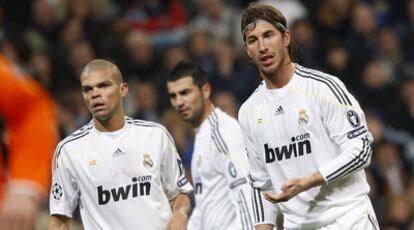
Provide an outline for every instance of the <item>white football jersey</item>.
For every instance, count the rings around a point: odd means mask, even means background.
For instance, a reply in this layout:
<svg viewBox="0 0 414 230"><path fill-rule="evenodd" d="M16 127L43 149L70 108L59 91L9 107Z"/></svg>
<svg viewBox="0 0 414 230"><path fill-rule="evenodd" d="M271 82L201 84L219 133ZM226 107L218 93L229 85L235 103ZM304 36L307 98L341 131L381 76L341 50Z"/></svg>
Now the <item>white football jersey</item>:
<svg viewBox="0 0 414 230"><path fill-rule="evenodd" d="M249 184L247 180L248 166L248 161L244 145L240 127L237 120L224 113L220 109L216 108L208 117L196 130L195 140L191 168L195 197L195 207L189 221L188 230L201 229L205 230L208 229L214 230L227 229L253 229L254 221L251 212L251 200Z"/></svg>
<svg viewBox="0 0 414 230"><path fill-rule="evenodd" d="M126 118L124 128L114 132L99 132L91 122L59 143L55 153L52 186L50 197L50 214L71 217L75 207L79 204L82 221L86 229L164 229L171 217L172 213L169 201L173 199L180 193L187 193L192 191L192 187L185 178L182 164L173 141L171 137L164 127L156 123Z"/></svg>
<svg viewBox="0 0 414 230"><path fill-rule="evenodd" d="M318 171L322 174L327 183L327 185L315 187L299 194L288 201L279 203L280 208L284 215L284 228L289 229L315 229L330 223L362 202L366 201L369 188L363 168L369 165L371 154L370 145L373 139L367 128L364 114L356 100L346 89L343 83L336 77L300 66L296 64L295 73L287 85L283 88L271 90L267 89L264 81L242 106L239 112L239 118L249 156L251 170L250 175L254 187L279 193L281 187L287 180L295 177L302 178Z"/></svg>

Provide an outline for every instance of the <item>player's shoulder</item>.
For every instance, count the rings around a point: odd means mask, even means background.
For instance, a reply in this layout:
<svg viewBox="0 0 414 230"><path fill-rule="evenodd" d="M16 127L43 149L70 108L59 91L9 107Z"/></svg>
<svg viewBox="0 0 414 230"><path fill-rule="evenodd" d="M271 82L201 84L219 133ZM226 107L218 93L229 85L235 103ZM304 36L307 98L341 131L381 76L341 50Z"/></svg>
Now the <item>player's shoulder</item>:
<svg viewBox="0 0 414 230"><path fill-rule="evenodd" d="M145 120L135 119L128 117L126 117L126 123L132 127L132 128L138 132L147 134L149 135L154 133L158 133L162 135L166 135L169 139L173 140L170 133L169 132L163 125L155 122Z"/></svg>
<svg viewBox="0 0 414 230"><path fill-rule="evenodd" d="M305 67L297 64L295 70L295 74L304 81L299 81L303 86L305 88L311 90L313 94L321 95L324 98L328 97L333 99L333 100L345 105L351 105L351 101L349 97L349 93L346 88L343 82L337 77L333 75L317 70Z"/></svg>
<svg viewBox="0 0 414 230"><path fill-rule="evenodd" d="M263 101L262 99L262 95L264 87L264 82L262 81L252 94L249 97L246 101L242 103L239 110L239 114L242 113L248 113L252 111Z"/></svg>
<svg viewBox="0 0 414 230"><path fill-rule="evenodd" d="M162 132L167 132L166 128L161 124L155 122L144 120L139 119L135 119L128 117L125 118L126 123L135 129L137 129L141 131L145 131Z"/></svg>
<svg viewBox="0 0 414 230"><path fill-rule="evenodd" d="M77 130L73 132L65 138L59 142L58 147L59 148L63 148L61 147L66 146L71 144L75 144L75 145L84 140L90 133L93 127L93 123L92 121L87 124L83 126Z"/></svg>
<svg viewBox="0 0 414 230"><path fill-rule="evenodd" d="M239 124L236 118L233 117L228 114L220 109L221 108L216 108L211 114L208 118L211 126L212 123L217 123L221 131L225 133L231 132L235 129L237 129L239 128Z"/></svg>

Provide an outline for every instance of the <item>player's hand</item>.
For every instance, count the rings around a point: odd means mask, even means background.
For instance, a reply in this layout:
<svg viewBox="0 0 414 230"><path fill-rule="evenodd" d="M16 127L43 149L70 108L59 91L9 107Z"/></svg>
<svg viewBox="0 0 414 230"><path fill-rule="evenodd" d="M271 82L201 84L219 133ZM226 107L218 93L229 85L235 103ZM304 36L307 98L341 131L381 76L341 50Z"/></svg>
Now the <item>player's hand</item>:
<svg viewBox="0 0 414 230"><path fill-rule="evenodd" d="M187 229L188 215L182 212L175 212L173 216L169 222L166 227L166 230L185 230Z"/></svg>
<svg viewBox="0 0 414 230"><path fill-rule="evenodd" d="M303 179L296 178L292 178L287 181L281 188L281 193L277 194L274 194L270 192L264 192L263 194L266 200L267 200L273 203L284 202L290 200L291 198L304 191L307 190L302 180Z"/></svg>
<svg viewBox="0 0 414 230"><path fill-rule="evenodd" d="M0 207L0 228L6 230L31 230L35 229L35 222L39 212L39 206L36 200L32 197L24 195L16 195L10 194L6 195Z"/></svg>

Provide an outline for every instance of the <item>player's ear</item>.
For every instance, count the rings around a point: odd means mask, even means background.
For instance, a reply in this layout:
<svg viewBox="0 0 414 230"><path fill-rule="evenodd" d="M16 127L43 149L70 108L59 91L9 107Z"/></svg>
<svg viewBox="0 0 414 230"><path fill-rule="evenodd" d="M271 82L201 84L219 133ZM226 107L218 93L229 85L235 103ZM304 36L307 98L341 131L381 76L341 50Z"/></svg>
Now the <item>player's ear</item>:
<svg viewBox="0 0 414 230"><path fill-rule="evenodd" d="M211 94L211 87L210 83L206 83L202 86L201 91L202 89L203 98L205 99L209 99Z"/></svg>
<svg viewBox="0 0 414 230"><path fill-rule="evenodd" d="M120 84L120 92L122 97L125 97L128 93L129 88L127 83L124 82Z"/></svg>
<svg viewBox="0 0 414 230"><path fill-rule="evenodd" d="M291 34L289 30L286 30L283 34L284 43L285 47L288 47L291 43Z"/></svg>

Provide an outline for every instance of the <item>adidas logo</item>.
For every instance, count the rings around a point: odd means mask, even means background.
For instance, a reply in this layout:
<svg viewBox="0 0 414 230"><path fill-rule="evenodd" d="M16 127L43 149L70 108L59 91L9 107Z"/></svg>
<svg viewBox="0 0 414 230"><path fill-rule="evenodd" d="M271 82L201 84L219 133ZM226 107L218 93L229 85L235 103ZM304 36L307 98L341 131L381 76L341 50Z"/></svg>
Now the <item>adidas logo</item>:
<svg viewBox="0 0 414 230"><path fill-rule="evenodd" d="M285 113L284 112L284 111L281 105L276 109L276 110L274 114L275 116L278 115Z"/></svg>
<svg viewBox="0 0 414 230"><path fill-rule="evenodd" d="M112 156L115 157L122 156L120 155L125 155L125 154L122 150L121 151L118 147L115 152L114 152Z"/></svg>

